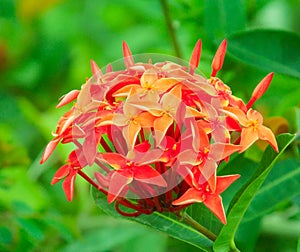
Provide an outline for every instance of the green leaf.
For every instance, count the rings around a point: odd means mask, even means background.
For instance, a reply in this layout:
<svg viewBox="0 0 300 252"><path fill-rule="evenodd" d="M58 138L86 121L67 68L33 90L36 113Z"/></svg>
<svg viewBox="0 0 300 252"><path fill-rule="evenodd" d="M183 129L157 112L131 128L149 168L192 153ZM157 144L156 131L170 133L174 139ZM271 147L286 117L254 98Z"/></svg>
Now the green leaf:
<svg viewBox="0 0 300 252"><path fill-rule="evenodd" d="M277 137L277 142L279 147L279 151L277 154L269 145L265 152L259 166L253 176L251 180L240 190L232 201L229 207L229 212L227 215L227 225L223 226L214 245L215 251L228 251L234 247L234 237L238 227L251 201L263 183L270 171L275 162L287 147L294 139L294 135L288 134L283 134Z"/></svg>
<svg viewBox="0 0 300 252"><path fill-rule="evenodd" d="M273 71L295 77L300 78L300 67L299 69L300 61L300 38L297 34L285 31L269 30L252 30L230 35L228 38L228 52L230 55L247 64L268 71Z"/></svg>
<svg viewBox="0 0 300 252"><path fill-rule="evenodd" d="M1 1L0 16L1 18L14 19L16 15L14 14L16 13L15 9L15 5L14 1L8 0L3 0Z"/></svg>
<svg viewBox="0 0 300 252"><path fill-rule="evenodd" d="M112 216L119 218L137 222L163 232L175 238L183 241L193 245L205 251L212 251L213 242L193 228L179 221L174 215L170 214L164 214L155 212L150 215L143 214L137 217L131 218L125 217L118 214L114 208L113 204L108 204L107 200L105 195L96 189L92 188L92 194L94 199L96 203L103 211Z"/></svg>
<svg viewBox="0 0 300 252"><path fill-rule="evenodd" d="M247 222L259 217L265 214L270 211L275 207L281 202L292 198L299 194L300 194L299 188L300 174L300 161L294 159L290 159L279 162L275 165L265 182L260 189L251 203L243 219L243 222Z"/></svg>
<svg viewBox="0 0 300 252"><path fill-rule="evenodd" d="M153 252L163 252L167 251L167 243L168 239L167 235L163 235L159 232L148 230L150 229L146 227L142 229L146 231L144 232L140 232L140 234L122 245L122 246L117 247L120 248L120 252L133 252L148 251L146 250Z"/></svg>
<svg viewBox="0 0 300 252"><path fill-rule="evenodd" d="M213 1L209 0L204 1L204 27L209 39L212 40L223 38L235 32L243 30L245 28L246 20L246 11L244 1L238 0L231 0L229 5L226 0L215 0Z"/></svg>
<svg viewBox="0 0 300 252"><path fill-rule="evenodd" d="M25 230L30 236L31 237L36 238L34 239L40 240L44 239L44 232L40 226L40 224L38 221L38 220L27 218L21 218L17 217L16 220L19 224L21 228Z"/></svg>
<svg viewBox="0 0 300 252"><path fill-rule="evenodd" d="M90 231L86 231L81 239L74 241L70 243L65 247L61 250L62 252L83 251L110 251L114 248L119 247L123 243L128 241L133 238L141 236L147 236L147 230L141 227L137 227L131 223L123 222L117 224L112 222L111 224L99 229L94 229Z"/></svg>
<svg viewBox="0 0 300 252"><path fill-rule="evenodd" d="M6 227L0 227L0 243L3 244L7 245L8 244L12 243L13 239L13 237L11 231Z"/></svg>
<svg viewBox="0 0 300 252"><path fill-rule="evenodd" d="M12 208L18 213L22 214L41 209L48 204L47 199L37 183L33 183L27 175L26 167L12 167L12 166L5 169L0 169L0 202L8 208Z"/></svg>

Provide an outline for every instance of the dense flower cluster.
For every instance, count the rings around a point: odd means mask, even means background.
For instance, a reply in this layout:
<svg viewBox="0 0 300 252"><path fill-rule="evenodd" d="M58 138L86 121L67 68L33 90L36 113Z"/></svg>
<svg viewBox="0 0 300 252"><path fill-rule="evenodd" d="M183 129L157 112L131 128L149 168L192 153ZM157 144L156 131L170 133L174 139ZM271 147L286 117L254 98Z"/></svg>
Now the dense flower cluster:
<svg viewBox="0 0 300 252"><path fill-rule="evenodd" d="M193 53L187 66L168 61L152 63L150 58L148 63L135 63L127 44L123 43L125 69L120 71L113 71L112 66L108 64L105 75L93 60L91 64L93 76L78 90L71 91L63 97L57 107L76 101L70 110L60 119L52 141L46 147L41 162L45 162L59 143L74 143L76 147L69 155L67 163L58 169L53 178L52 185L63 179L63 188L68 200L73 199L74 181L78 174L106 195L109 203L114 202L117 212L127 216L137 216L141 214L149 214L155 211L177 212L195 202L202 203L211 210L222 223L227 223L220 194L237 179L239 175L217 176L217 169L220 163L229 159L230 155L236 152L243 152L259 139L268 141L274 149L278 151L277 143L271 130L264 126L262 115L251 107L256 100L261 97L270 84L273 74L267 75L256 87L249 102L245 104L241 99L232 95L230 88L215 76L223 65L226 49L226 39L220 44L212 63L212 73L209 80L194 72L199 63L201 48L201 40L196 43ZM86 174L94 174L93 178Z"/></svg>

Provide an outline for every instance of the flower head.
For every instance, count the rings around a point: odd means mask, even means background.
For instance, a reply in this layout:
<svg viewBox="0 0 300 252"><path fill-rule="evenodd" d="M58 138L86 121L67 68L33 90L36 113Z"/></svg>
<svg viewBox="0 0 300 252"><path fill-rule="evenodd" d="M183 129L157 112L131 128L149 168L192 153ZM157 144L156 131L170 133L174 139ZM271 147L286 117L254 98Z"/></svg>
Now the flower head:
<svg viewBox="0 0 300 252"><path fill-rule="evenodd" d="M150 57L147 63L136 62L127 44L123 41L124 69L114 70L110 63L105 70L99 68L95 62L91 60L91 65L93 76L82 85L81 90L74 90L63 96L57 107L73 102L73 106L59 121L53 138L45 149L41 163L46 161L60 142L63 144L74 143L76 149L70 153L67 163L57 170L52 181L52 185L63 179L63 188L68 200L72 200L74 192L74 181L78 174L106 195L109 203L114 203L117 211L127 216L136 216L140 214L149 214L155 211L177 212L193 203L202 203L211 210L222 223L226 224L226 217L220 194L237 179L239 175L218 176L218 168L220 163L228 160L233 153L246 151L257 139L267 140L276 151L278 151L276 140L271 130L264 126L262 115L251 107L256 100L261 97L269 86L273 74L268 75L255 89L247 105L239 98L233 95L229 86L216 76L223 64L227 45L226 39L220 44L212 63L212 73L209 80L195 72L199 64L202 46L202 41L198 40L188 63L184 65L169 61L156 62ZM133 214L125 212L119 208L119 204L137 211ZM94 177L88 176L85 170L92 170Z"/></svg>

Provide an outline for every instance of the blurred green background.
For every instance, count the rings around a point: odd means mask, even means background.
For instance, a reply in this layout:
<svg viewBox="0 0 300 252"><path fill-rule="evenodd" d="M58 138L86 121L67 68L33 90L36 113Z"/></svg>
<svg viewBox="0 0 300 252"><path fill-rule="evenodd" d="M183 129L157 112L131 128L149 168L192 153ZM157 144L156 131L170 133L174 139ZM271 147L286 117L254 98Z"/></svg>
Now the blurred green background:
<svg viewBox="0 0 300 252"><path fill-rule="evenodd" d="M116 220L103 214L94 204L87 184L78 177L76 184L76 196L71 203L67 202L60 186L50 186L51 179L56 169L61 166L67 156L69 146L59 146L50 160L41 166L39 162L43 149L49 140L59 118L68 108L54 109L59 97L73 89L78 89L91 74L89 59L93 59L101 67L122 57L122 40L127 41L133 54L148 53L157 53L173 55L188 60L194 45L199 37L204 41L200 69L206 77L210 75L210 63L219 42L228 36L235 46L229 49L220 77L231 86L233 93L247 100L256 84L270 71L274 70L275 76L270 89L256 105L263 113L275 133L290 132L294 133L299 130L300 62L299 36L300 32L300 2L296 0L256 0L224 1L216 0L140 1L118 0L108 1L88 0L0 0L0 251L149 251L153 252L174 251L198 251L194 247L134 223ZM293 198L283 202L265 216L259 227L254 223L250 230L258 230L250 247L256 251L295 251L300 230L299 195L295 194ZM272 37L262 31L253 34L255 38L250 44L248 38L237 34L258 29L269 29L282 32L274 37L286 38L287 50L279 51L282 45L272 41ZM267 61L251 59L252 52L258 53L265 42L270 51L266 53ZM257 151L252 149L251 158L256 159ZM276 65L278 55L283 63ZM280 224L288 228L278 230Z"/></svg>

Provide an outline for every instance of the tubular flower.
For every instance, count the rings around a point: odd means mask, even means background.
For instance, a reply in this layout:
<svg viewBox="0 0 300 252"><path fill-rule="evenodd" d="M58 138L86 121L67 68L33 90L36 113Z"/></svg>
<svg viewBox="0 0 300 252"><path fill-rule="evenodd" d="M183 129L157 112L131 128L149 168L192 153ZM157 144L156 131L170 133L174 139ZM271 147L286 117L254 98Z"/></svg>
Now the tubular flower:
<svg viewBox="0 0 300 252"><path fill-rule="evenodd" d="M180 61L155 61L155 55L147 56L148 63L137 62L127 44L123 42L124 67L115 71L115 64L109 64L105 70L99 68L95 62L91 61L92 76L82 85L80 90L74 90L62 97L57 108L73 102L71 109L59 120L54 136L45 149L41 163L46 161L60 142L64 144L73 143L76 147L70 154L66 164L59 168L53 177L52 185L63 179L63 189L68 200L72 200L74 193L74 182L77 174L107 196L108 203L114 204L117 212L126 216L137 216L141 214L150 214L155 211L176 213L193 203L203 203L222 223L226 224L226 217L220 194L237 179L239 175L218 176L218 168L221 163L228 160L233 153L246 151L257 139L267 140L277 152L278 148L273 132L263 125L263 117L259 112L251 108L254 102L262 96L269 86L273 75L272 73L263 79L255 89L249 101L246 105L241 99L233 95L229 86L216 76L221 69L224 62L227 44L226 39L222 42L212 62L212 73L209 80L197 73L203 43L198 39L188 63ZM85 170L91 170L88 174Z"/></svg>

